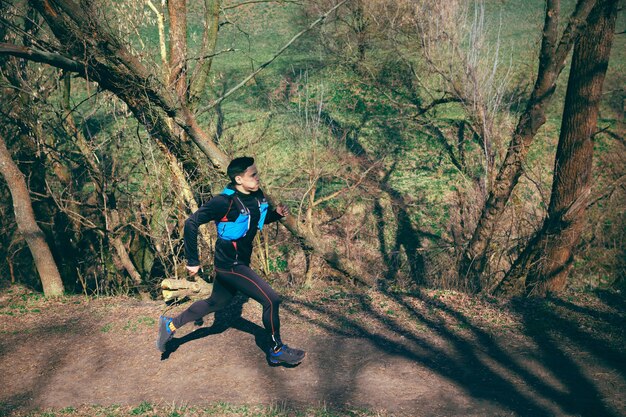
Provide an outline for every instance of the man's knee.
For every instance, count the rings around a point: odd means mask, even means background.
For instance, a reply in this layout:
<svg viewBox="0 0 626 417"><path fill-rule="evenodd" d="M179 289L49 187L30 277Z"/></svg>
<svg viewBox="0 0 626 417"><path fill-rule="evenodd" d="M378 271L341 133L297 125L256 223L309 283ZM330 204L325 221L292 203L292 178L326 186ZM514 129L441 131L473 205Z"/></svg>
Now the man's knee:
<svg viewBox="0 0 626 417"><path fill-rule="evenodd" d="M272 304L274 307L278 307L282 302L282 299L278 294L274 293L270 295L270 299Z"/></svg>
<svg viewBox="0 0 626 417"><path fill-rule="evenodd" d="M267 309L272 308L277 308L278 306L282 301L281 297L277 294L273 292L268 292L270 293L264 293L264 297L259 298L258 300L262 305L263 307Z"/></svg>
<svg viewBox="0 0 626 417"><path fill-rule="evenodd" d="M208 301L209 307L212 311L218 311L223 309L227 307L230 302L230 300L225 300L221 299L213 300L209 299Z"/></svg>

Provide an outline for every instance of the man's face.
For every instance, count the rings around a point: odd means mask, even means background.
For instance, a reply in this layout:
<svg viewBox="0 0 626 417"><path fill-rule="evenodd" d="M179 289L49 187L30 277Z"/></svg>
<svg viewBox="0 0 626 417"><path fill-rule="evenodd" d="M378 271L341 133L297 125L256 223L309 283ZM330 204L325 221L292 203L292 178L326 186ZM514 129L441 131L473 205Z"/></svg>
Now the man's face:
<svg viewBox="0 0 626 417"><path fill-rule="evenodd" d="M241 175L235 177L239 191L248 194L254 192L258 190L260 185L260 181L255 163L246 169L246 171Z"/></svg>

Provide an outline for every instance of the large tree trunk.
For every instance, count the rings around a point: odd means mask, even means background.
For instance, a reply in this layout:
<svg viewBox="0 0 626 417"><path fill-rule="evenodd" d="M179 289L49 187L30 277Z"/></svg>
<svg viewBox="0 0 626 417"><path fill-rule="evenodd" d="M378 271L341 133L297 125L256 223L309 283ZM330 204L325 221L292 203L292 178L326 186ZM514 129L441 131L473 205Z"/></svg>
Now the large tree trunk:
<svg viewBox="0 0 626 417"><path fill-rule="evenodd" d="M6 146L4 139L0 137L0 172L4 177L12 196L16 222L19 231L27 243L34 259L42 284L45 297L61 296L64 291L63 283L53 256L42 231L36 222L28 189L23 175L13 161L9 151Z"/></svg>
<svg viewBox="0 0 626 417"><path fill-rule="evenodd" d="M485 283L480 279L487 263L489 246L495 229L505 209L507 203L522 173L524 161L535 136L546 120L546 108L556 88L557 79L565 65L566 58L589 13L596 2L595 0L579 0L567 27L559 41L558 36L558 21L560 5L559 0L548 0L546 10L538 73L534 88L525 110L520 117L505 158L496 178L494 185L483 207L482 214L462 259L459 272L468 279L469 284L478 292Z"/></svg>
<svg viewBox="0 0 626 417"><path fill-rule="evenodd" d="M559 143L556 154L551 198L547 217L542 228L532 240L498 288L498 293L509 294L525 287L529 293L540 295L562 291L566 286L567 278L573 262L573 252L579 241L585 222L585 212L590 197L593 150L593 137L597 128L598 109L612 45L617 14L617 0L601 0L590 14L588 27L578 40L574 49L566 96Z"/></svg>

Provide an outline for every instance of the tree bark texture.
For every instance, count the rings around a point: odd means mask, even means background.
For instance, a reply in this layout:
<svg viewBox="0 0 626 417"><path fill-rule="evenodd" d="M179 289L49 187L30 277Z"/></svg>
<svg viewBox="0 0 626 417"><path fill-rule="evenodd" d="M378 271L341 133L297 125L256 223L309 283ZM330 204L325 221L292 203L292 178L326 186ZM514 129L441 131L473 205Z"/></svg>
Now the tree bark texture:
<svg viewBox="0 0 626 417"><path fill-rule="evenodd" d="M192 109L197 105L198 101L206 89L206 83L212 67L213 57L218 37L219 21L221 2L220 0L204 0L206 13L205 24L203 35L203 47L200 53L198 62L193 72L190 82L190 105Z"/></svg>
<svg viewBox="0 0 626 417"><path fill-rule="evenodd" d="M461 262L460 273L465 276L474 290L480 291L485 283L481 276L487 264L489 247L494 232L516 185L523 171L523 164L533 140L539 129L546 122L546 108L555 91L557 79L565 65L566 59L596 0L579 0L566 28L559 41L558 36L558 19L561 3L557 0L548 0L547 3L537 78L530 98L513 134L507 153L498 173L493 187L483 207L482 213Z"/></svg>
<svg viewBox="0 0 626 417"><path fill-rule="evenodd" d="M170 48L169 63L170 71L169 80L168 84L174 88L178 97L183 103L187 103L188 92L187 83L187 6L187 0L167 0L170 23L169 29L170 39Z"/></svg>
<svg viewBox="0 0 626 417"><path fill-rule="evenodd" d="M165 81L169 87L175 91L176 99L185 106L188 106L189 91L188 87L187 42L187 0L168 0L167 4L168 8L169 22L169 73L168 77ZM186 135L181 126L170 124L174 133L181 141L185 142L188 140Z"/></svg>
<svg viewBox="0 0 626 417"><path fill-rule="evenodd" d="M531 241L498 289L500 293L507 295L521 289L540 296L563 290L567 283L567 278L573 263L573 253L579 241L585 222L585 214L591 192L593 148L593 137L597 130L598 109L612 45L617 14L617 0L600 0L589 16L588 26L577 41L574 49L566 96L559 142L555 159L553 184L548 212L542 228Z"/></svg>
<svg viewBox="0 0 626 417"><path fill-rule="evenodd" d="M28 189L23 175L14 162L4 140L0 137L0 172L5 178L12 197L16 222L19 232L24 238L31 252L42 283L44 293L46 297L62 296L64 290L63 283L51 251L46 241L43 233L36 221Z"/></svg>

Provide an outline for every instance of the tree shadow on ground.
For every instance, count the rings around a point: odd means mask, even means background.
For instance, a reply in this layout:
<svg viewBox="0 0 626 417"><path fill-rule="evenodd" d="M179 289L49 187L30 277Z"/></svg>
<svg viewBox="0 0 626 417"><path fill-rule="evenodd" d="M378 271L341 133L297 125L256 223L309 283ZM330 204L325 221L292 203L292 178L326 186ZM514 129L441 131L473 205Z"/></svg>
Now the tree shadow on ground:
<svg viewBox="0 0 626 417"><path fill-rule="evenodd" d="M67 319L60 319L56 317L46 317L37 328L28 331L28 336L19 341L12 340L8 345L0 339L0 357L12 351L19 351L34 343L40 343L44 340L48 341L53 338L59 338L55 348L47 349L42 354L43 358L37 373L36 383L30 384L23 391L11 396L2 396L0 403L0 416L9 416L23 405L45 393L54 382L57 370L67 359L68 351L63 347L61 339L65 337L66 332L77 334L88 334L94 330L88 323ZM3 374L7 375L5 368ZM23 360L29 360L25 356ZM25 349L26 353L31 350Z"/></svg>
<svg viewBox="0 0 626 417"><path fill-rule="evenodd" d="M176 352L179 347L187 343L213 335L219 334L231 328L247 333L254 336L257 347L265 353L269 347L271 342L264 328L242 317L243 306L250 298L240 293L238 293L227 307L214 313L214 320L210 327L200 327L193 331L181 337L175 337L166 344L166 352L162 353L161 360L167 360L172 353ZM196 322L195 326L203 326L204 322Z"/></svg>
<svg viewBox="0 0 626 417"><path fill-rule="evenodd" d="M550 416L554 415L601 416L617 417L622 414L608 402L618 396L607 392L610 381L601 381L597 375L590 374L587 365L593 362L592 370L602 369L613 373L621 386L625 383L626 357L624 349L624 330L619 331L615 342L607 341L607 337L623 326L623 310L614 316L609 314L593 315L564 300L516 300L502 307L520 318L526 342L520 343L507 339L507 335L479 328L477 317L469 317L447 304L423 292L409 294L384 292L385 301L404 311L404 320L382 312L368 294L350 294L352 301L357 303L368 318L363 320L339 313L326 303L290 300L295 309L289 309L295 314L304 317L300 311L302 307L315 311L317 315L315 319L305 318L334 335L349 338L363 338L385 354L403 357L445 378L478 402L489 402L520 416ZM588 322L603 328L603 334L599 334L580 326L580 322ZM348 391L353 384L347 381L345 385Z"/></svg>

